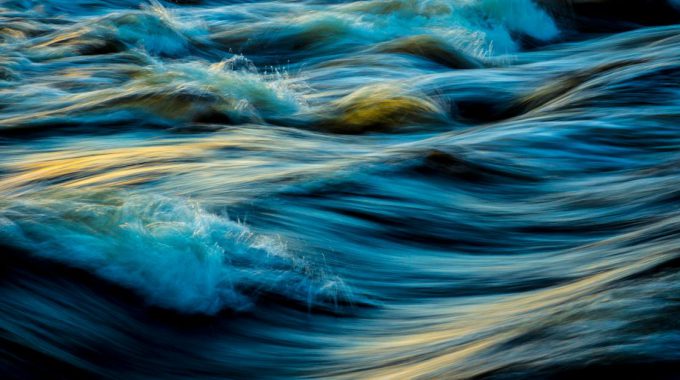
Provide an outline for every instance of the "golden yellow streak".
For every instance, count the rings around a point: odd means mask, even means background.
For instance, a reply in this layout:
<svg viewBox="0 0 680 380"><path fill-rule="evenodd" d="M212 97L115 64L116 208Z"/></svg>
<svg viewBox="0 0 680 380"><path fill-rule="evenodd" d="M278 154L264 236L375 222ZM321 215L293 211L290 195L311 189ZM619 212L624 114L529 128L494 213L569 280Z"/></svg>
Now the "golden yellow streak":
<svg viewBox="0 0 680 380"><path fill-rule="evenodd" d="M43 48L48 47L51 45L70 40L80 37L87 33L91 31L90 28L83 28L67 33L59 34L52 39L43 43L33 46L36 48Z"/></svg>
<svg viewBox="0 0 680 380"><path fill-rule="evenodd" d="M636 251L643 249L649 251L643 259L627 256L625 252L619 252L618 267L596 273L572 283L523 295L509 296L495 302L481 305L459 306L449 311L443 310L443 321L427 319L435 324L427 327L427 331L412 333L402 336L366 342L350 349L339 351L338 355L350 360L360 358L376 358L369 368L348 372L342 371L332 377L339 378L392 379L434 378L443 377L450 379L467 378L504 365L499 363L476 366L466 365L472 356L531 330L539 321L564 312L563 306L595 298L601 290L613 283L677 257L680 252L667 248L648 245L643 247L636 247ZM647 228L578 248L596 254L600 249L612 250L620 239L629 241L637 236L651 234L656 230L680 223L680 217L675 217L655 224ZM419 305L420 308L441 309L447 307L440 305Z"/></svg>

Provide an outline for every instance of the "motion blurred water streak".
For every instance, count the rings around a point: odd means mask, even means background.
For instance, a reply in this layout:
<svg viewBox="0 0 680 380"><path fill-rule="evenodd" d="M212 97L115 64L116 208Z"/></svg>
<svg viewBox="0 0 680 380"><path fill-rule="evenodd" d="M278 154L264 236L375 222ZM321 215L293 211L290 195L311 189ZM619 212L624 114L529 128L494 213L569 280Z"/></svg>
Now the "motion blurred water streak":
<svg viewBox="0 0 680 380"><path fill-rule="evenodd" d="M217 378L458 379L558 379L598 375L668 379L680 377L680 270L680 7L675 0L588 1L476 0L258 1L0 0L0 345L2 378L213 379Z"/></svg>

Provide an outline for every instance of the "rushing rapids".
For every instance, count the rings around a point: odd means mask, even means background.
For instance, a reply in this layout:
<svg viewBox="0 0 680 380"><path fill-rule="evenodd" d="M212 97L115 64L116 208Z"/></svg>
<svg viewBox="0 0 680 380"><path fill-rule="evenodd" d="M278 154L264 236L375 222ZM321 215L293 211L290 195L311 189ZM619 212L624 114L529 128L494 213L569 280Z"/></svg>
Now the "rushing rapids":
<svg viewBox="0 0 680 380"><path fill-rule="evenodd" d="M590 375L671 379L680 377L680 270L680 1L546 0L230 1L0 0L0 316L3 378L213 379L217 378L456 379L571 378Z"/></svg>

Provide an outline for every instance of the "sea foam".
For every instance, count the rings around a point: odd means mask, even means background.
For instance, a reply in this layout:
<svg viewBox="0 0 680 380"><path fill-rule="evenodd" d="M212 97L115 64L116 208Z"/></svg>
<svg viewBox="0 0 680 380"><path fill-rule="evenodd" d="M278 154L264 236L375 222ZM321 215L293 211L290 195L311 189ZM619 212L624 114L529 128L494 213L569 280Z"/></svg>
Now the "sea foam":
<svg viewBox="0 0 680 380"><path fill-rule="evenodd" d="M83 198L18 202L3 209L0 221L0 237L40 256L90 271L105 279L134 290L151 304L188 313L213 314L223 309L241 310L249 308L258 294L264 292L309 305L335 298L344 286L339 278L325 274L323 269L291 251L282 239L255 233L242 223L232 221L226 216L208 212L195 202L158 196L134 196L120 197L101 194Z"/></svg>

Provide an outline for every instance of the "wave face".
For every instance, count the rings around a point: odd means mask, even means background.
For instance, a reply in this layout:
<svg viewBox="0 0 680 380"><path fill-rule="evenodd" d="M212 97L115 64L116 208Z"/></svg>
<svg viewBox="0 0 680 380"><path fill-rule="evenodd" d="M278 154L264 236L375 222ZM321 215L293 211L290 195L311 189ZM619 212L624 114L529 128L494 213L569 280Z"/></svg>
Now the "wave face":
<svg viewBox="0 0 680 380"><path fill-rule="evenodd" d="M3 378L164 378L509 379L614 376L670 379L680 377L680 271L680 25L678 1L536 1L528 0L250 1L10 0L0 2L0 317Z"/></svg>

